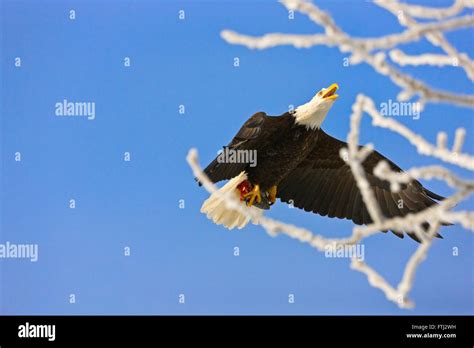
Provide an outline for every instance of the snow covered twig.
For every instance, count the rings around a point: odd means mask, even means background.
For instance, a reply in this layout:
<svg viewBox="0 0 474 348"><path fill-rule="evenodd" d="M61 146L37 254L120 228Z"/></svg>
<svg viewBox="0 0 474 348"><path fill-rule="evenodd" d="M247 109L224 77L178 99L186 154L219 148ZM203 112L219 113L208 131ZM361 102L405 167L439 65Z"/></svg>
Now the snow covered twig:
<svg viewBox="0 0 474 348"><path fill-rule="evenodd" d="M474 0L456 0L451 7L443 8L438 8L422 6L399 3L399 9L413 17L429 19L437 19L439 20L459 14L464 8L474 8Z"/></svg>
<svg viewBox="0 0 474 348"><path fill-rule="evenodd" d="M316 24L324 28L324 34L303 35L276 33L267 34L260 37L249 36L226 30L221 31L221 37L229 43L242 45L252 49L264 49L284 45L291 45L297 48L308 48L318 45L325 45L330 47L337 46L342 53L351 53L350 61L352 65L364 62L370 65L379 73L390 78L392 82L402 88L402 94L408 98L418 95L422 104L429 102L435 103L439 102L456 104L467 107L474 107L474 96L447 92L434 89L423 82L400 71L387 62L386 55L383 51L371 53L375 50L380 50L392 48L398 44L410 42L425 37L429 38L446 52L455 64L464 68L469 78L474 78L474 65L467 55L458 52L441 36L440 32L457 29L468 26L472 26L474 18L470 15L438 22L425 24L417 24L410 17L409 28L401 33L374 39L368 39L352 38L338 27L329 15L310 2L299 0L281 0L280 2L289 10L300 12L308 17ZM388 5L383 1L375 1L380 6L384 6L391 11L400 11L397 1L390 0ZM444 56L439 64L444 64L446 60ZM434 57L430 57L431 64Z"/></svg>
<svg viewBox="0 0 474 348"><path fill-rule="evenodd" d="M456 48L451 45L446 39L441 31L432 31L426 33L426 38L435 46L439 47L444 50L446 54L450 56L457 64L465 70L466 74L471 81L474 81L474 62L464 53L459 53ZM419 14L427 10L427 8L414 6L410 5L402 4L395 0L375 0L374 3L381 7L386 9L392 13L393 15L397 17L401 25L414 28L421 26L410 14ZM474 6L472 0L461 1L463 8L464 6L472 8ZM426 11L431 14L435 13L432 8L431 11Z"/></svg>
<svg viewBox="0 0 474 348"><path fill-rule="evenodd" d="M453 58L446 55L438 54L431 54L411 55L407 55L402 51L398 49L393 49L389 53L391 60L398 64L402 66L410 65L413 66L428 65L440 67L445 66L457 66L457 59Z"/></svg>

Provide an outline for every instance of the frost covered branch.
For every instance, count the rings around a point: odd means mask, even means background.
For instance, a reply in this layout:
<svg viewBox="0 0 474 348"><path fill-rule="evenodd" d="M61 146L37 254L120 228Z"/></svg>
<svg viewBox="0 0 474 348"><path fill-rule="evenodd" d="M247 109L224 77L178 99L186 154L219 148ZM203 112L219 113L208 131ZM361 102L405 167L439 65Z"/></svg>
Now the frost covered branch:
<svg viewBox="0 0 474 348"><path fill-rule="evenodd" d="M398 64L402 66L411 65L413 66L426 65L436 66L440 67L445 66L456 66L457 62L455 58L450 57L446 55L438 54L429 54L411 55L407 55L402 51L398 49L393 49L389 53L391 60Z"/></svg>
<svg viewBox="0 0 474 348"><path fill-rule="evenodd" d="M470 95L456 94L435 89L409 75L402 72L387 62L386 55L383 51L373 52L375 50L380 50L392 48L399 44L418 40L423 37L429 38L436 46L440 46L453 61L463 67L469 78L474 79L474 65L466 54L460 53L445 40L441 32L473 25L473 16L469 15L461 17L433 23L419 24L406 15L402 24L407 25L408 29L401 33L373 39L352 38L338 27L331 17L314 4L299 0L281 0L280 2L289 10L300 12L308 17L316 24L324 28L324 34L303 35L276 33L267 34L259 37L244 35L228 30L222 30L221 37L229 43L242 45L252 49L264 49L284 45L291 45L297 48L308 48L318 45L337 46L342 53L351 53L350 60L351 64L358 64L364 62L370 65L379 73L390 78L392 82L403 89L397 98L401 101L407 100L418 94L421 103L436 102L451 103L467 107L474 107L474 96ZM379 6L383 6L391 11L400 11L397 1L391 0L387 3L383 1L375 1Z"/></svg>
<svg viewBox="0 0 474 348"><path fill-rule="evenodd" d="M435 46L439 47L445 51L445 53L455 60L465 71L470 80L474 80L474 62L464 53L459 53L446 39L441 31L434 31L426 34L426 38ZM409 27L418 27L421 25L413 19L409 13L415 11L415 13L422 12L423 8L419 8L408 5L404 5L396 1L388 0L375 0L374 3L381 7L386 9L398 18L400 24ZM473 1L462 1L462 5L468 7L473 7Z"/></svg>
<svg viewBox="0 0 474 348"><path fill-rule="evenodd" d="M438 19L438 20L457 15L459 13L465 8L474 8L474 0L456 0L451 7L443 8L437 8L422 6L415 5L411 5L400 3L398 6L400 10L408 14L413 17L429 19Z"/></svg>
<svg viewBox="0 0 474 348"><path fill-rule="evenodd" d="M379 38L367 38L363 39L357 38L350 38L339 31L335 34L331 35L325 34L314 34L310 35L300 34L287 34L279 33L267 34L261 37L255 37L243 35L237 33L229 30L225 30L221 32L221 37L229 43L243 45L253 49L263 49L285 45L291 45L300 48L308 48L319 45L335 46L338 45L350 45L370 51L381 49L386 49L394 47L400 44L417 41L428 34L433 32L454 30L474 25L474 16L466 15L466 16L449 20L443 22L424 24L408 29L401 33L389 35Z"/></svg>
<svg viewBox="0 0 474 348"><path fill-rule="evenodd" d="M450 186L454 188L474 190L474 181L463 180L459 178L447 169L441 166L415 167L403 172L395 172L390 169L387 162L383 161L378 163L374 170L374 174L380 178L389 181L391 184L391 190L397 193L400 189L400 184L406 184L410 182L414 179L425 179L430 180L434 178L445 181Z"/></svg>
<svg viewBox="0 0 474 348"><path fill-rule="evenodd" d="M360 44L370 51L378 49L388 49L402 44L420 40L422 37L442 31L450 31L474 25L474 16L470 15L465 16L435 23L419 24L415 26L411 26L406 30L399 34L395 34L387 35L383 37L375 39L356 39L356 44Z"/></svg>
<svg viewBox="0 0 474 348"><path fill-rule="evenodd" d="M415 133L405 126L391 118L382 116L376 109L372 100L360 95L358 97L359 102L363 105L364 109L372 118L372 125L387 128L397 133L406 138L409 142L415 146L420 154L432 156L448 163L454 164L465 169L474 170L474 157L460 152L464 137L465 131L463 130L457 130L455 138L455 144L453 147L453 152L441 146L436 146L430 143L421 136Z"/></svg>

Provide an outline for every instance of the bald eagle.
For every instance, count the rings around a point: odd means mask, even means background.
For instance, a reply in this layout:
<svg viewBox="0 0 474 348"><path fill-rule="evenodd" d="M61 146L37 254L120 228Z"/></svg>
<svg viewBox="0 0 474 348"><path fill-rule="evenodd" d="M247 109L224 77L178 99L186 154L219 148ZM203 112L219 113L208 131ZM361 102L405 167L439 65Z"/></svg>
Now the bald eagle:
<svg viewBox="0 0 474 348"><path fill-rule="evenodd" d="M246 121L232 140L214 160L203 170L213 183L225 180L231 180L219 190L235 194L248 209L269 209L278 199L301 209L331 218L350 219L356 224L370 224L372 220L364 203L349 166L340 156L340 148L348 147L346 143L329 135L321 129L321 125L338 96L336 92L339 87L336 83L326 88L321 89L309 102L279 116L269 116L262 112L256 113ZM380 179L373 174L373 170L379 161L383 160L387 162L391 169L398 172L402 171L397 165L376 151L373 151L362 164L368 181L384 216L390 218L418 212L435 204L444 198L423 187L421 183L415 180L402 186L400 191L396 192L391 191L389 182ZM214 193L203 203L201 211L217 224L221 224L228 228L242 228L250 221L247 216L229 208L223 201L223 197ZM405 232L414 239L419 241L414 231L391 231L402 239ZM256 154L252 163L248 159L252 153Z"/></svg>

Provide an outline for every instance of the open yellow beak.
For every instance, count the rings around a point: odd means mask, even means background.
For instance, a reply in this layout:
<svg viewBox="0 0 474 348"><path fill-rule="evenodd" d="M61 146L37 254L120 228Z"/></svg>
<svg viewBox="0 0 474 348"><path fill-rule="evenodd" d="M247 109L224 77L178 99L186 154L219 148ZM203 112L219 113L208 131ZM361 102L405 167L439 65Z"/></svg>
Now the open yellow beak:
<svg viewBox="0 0 474 348"><path fill-rule="evenodd" d="M322 99L334 100L338 98L338 95L334 93L339 89L339 87L337 83L334 83L328 87L323 93Z"/></svg>

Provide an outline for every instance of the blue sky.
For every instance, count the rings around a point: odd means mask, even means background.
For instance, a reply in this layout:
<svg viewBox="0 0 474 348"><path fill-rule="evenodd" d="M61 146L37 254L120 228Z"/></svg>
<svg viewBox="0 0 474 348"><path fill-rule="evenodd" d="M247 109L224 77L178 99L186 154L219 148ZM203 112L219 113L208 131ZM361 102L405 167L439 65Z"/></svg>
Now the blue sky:
<svg viewBox="0 0 474 348"><path fill-rule="evenodd" d="M197 147L204 166L251 115L260 110L275 115L285 112L290 104L303 104L318 90L336 81L340 86L339 97L322 127L335 137L346 139L351 106L359 92L368 95L378 104L396 96L400 89L365 65L343 67L343 55L336 48L318 47L300 50L285 46L259 52L228 44L219 37L220 30L227 29L255 35L271 32L312 33L321 30L300 13L290 22L283 6L273 1L42 1L1 1L1 19L1 205L0 243L34 243L39 245L39 261L0 259L0 313L7 314L473 314L473 237L459 226L443 228L444 240L436 240L427 260L420 266L411 296L418 305L413 311L402 310L386 300L382 292L369 286L364 275L350 270L348 259L329 259L307 246L283 236L271 238L258 225L231 232L210 222L198 210L207 193L196 185L184 158L191 147ZM352 1L317 1L319 6L330 13L342 29L355 36L378 36L403 30L394 17L370 2ZM446 130L451 142L456 127L467 127L466 151L473 151L473 109L443 105L428 104L420 119L398 118L404 124L433 142L439 130ZM380 233L365 241L365 259L393 283L399 282L405 263L418 245L414 241ZM433 159L419 156L406 140L388 131L372 127L367 116L362 123L361 143L373 142L378 150L404 168L440 163ZM277 204L269 215L302 226L329 237L349 236L353 223L321 217ZM460 68L402 68L433 86L472 95L473 87ZM55 104L64 100L96 103L96 119L55 117ZM471 29L446 35L459 50L474 56ZM409 54L440 51L423 41L401 47ZM452 192L445 184L435 181L425 183L429 189L444 195ZM468 172L450 166L460 177L473 177ZM473 199L461 204L458 209L474 208ZM186 304L177 303L179 294L185 294ZM124 151L132 154L130 162L123 161ZM69 10L76 10L76 20L69 20ZM179 10L185 10L186 20L178 20ZM22 162L14 162L15 152L21 152ZM76 199L76 209L69 209L69 199ZM240 58L240 68L233 67L234 56ZM295 294L295 304L288 304L289 293ZM124 57L130 57L131 67L124 67ZM21 57L21 68L15 67L15 57ZM240 247L240 257L233 256L234 247ZM180 104L185 105L185 115L178 114ZM130 247L131 256L124 256L124 247ZM75 294L76 304L69 303L70 295ZM439 6L448 6L451 1L439 1ZM454 247L459 248L459 256L452 256ZM184 200L186 208L180 209L179 200Z"/></svg>

